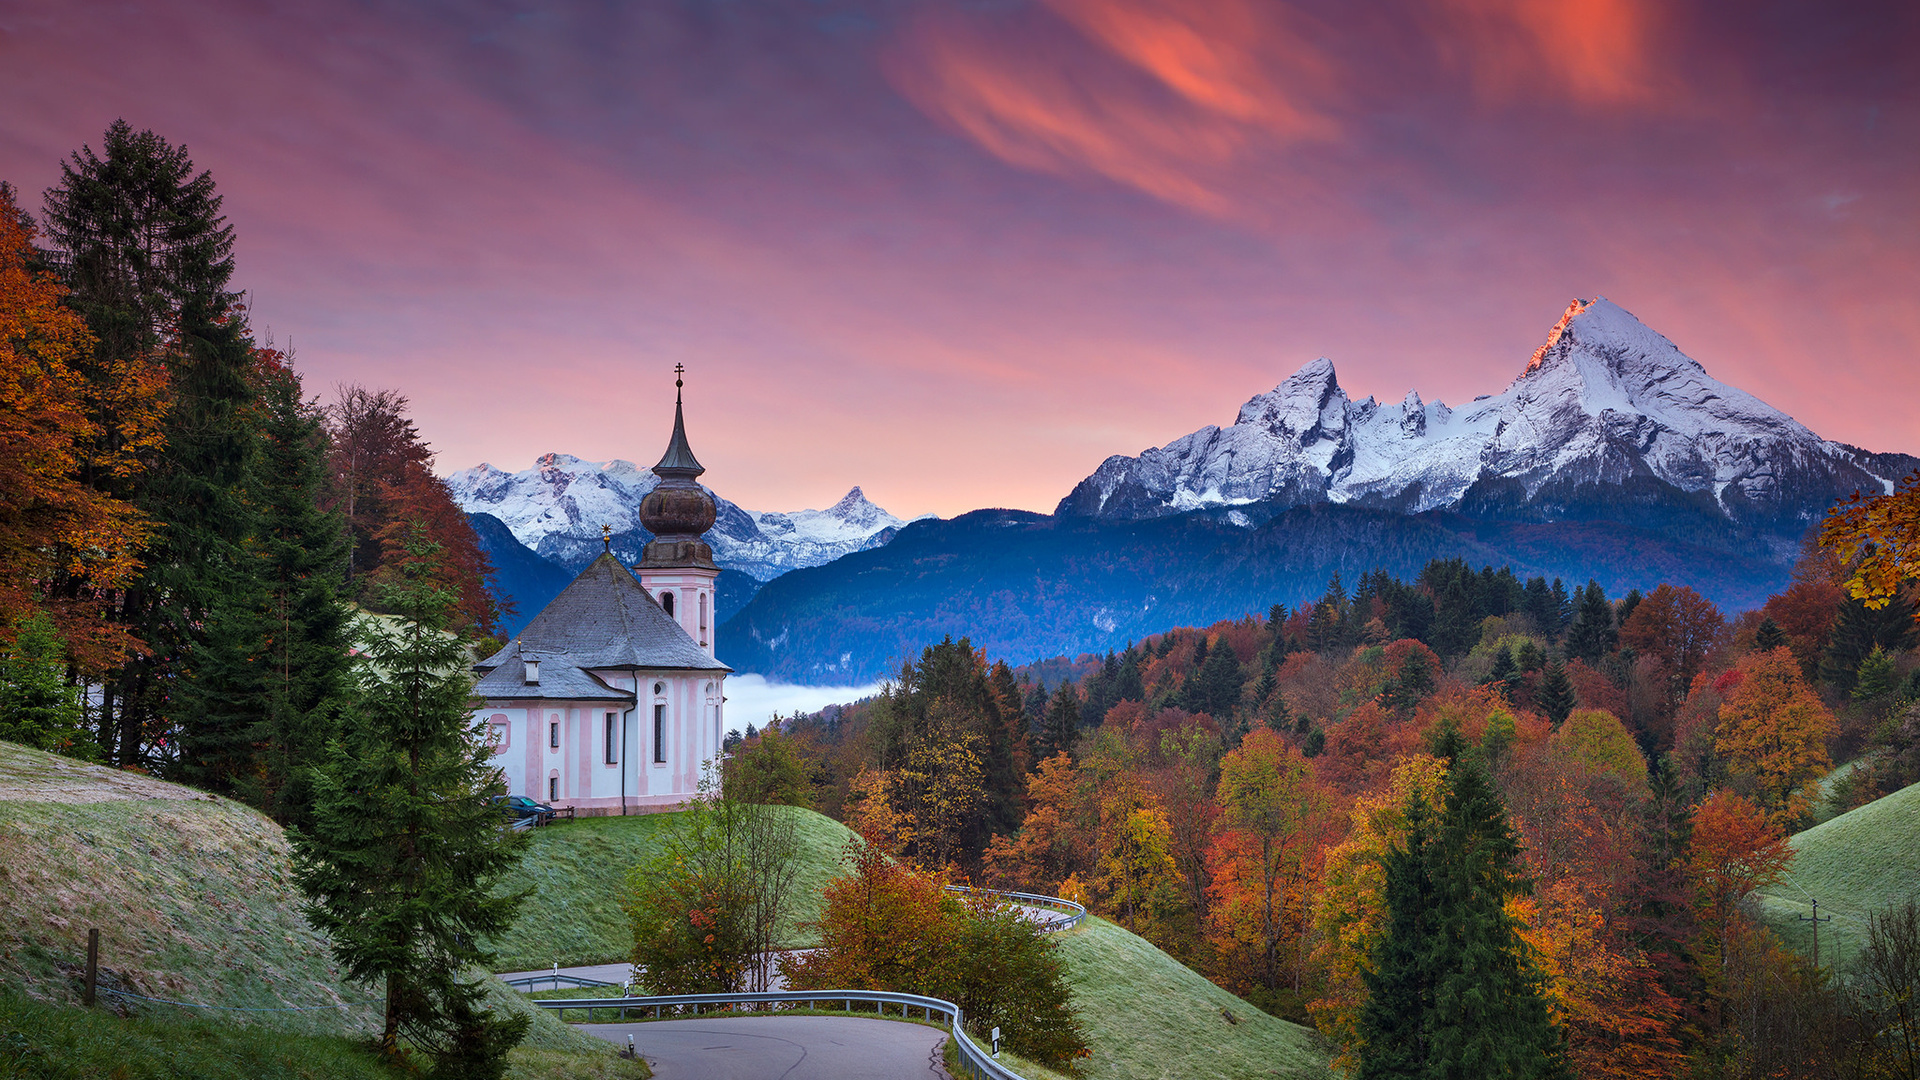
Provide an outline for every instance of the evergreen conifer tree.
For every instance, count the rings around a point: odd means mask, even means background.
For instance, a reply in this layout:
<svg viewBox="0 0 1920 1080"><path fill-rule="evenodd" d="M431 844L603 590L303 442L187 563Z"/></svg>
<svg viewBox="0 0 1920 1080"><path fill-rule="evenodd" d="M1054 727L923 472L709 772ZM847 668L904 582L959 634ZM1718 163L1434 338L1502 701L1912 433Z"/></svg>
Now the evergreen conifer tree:
<svg viewBox="0 0 1920 1080"><path fill-rule="evenodd" d="M1579 591L1576 611L1572 624L1568 629L1564 646L1567 657L1580 659L1591 665L1597 665L1601 658L1618 644L1618 630L1614 624L1612 607L1608 602L1603 589L1596 581L1590 580L1585 588Z"/></svg>
<svg viewBox="0 0 1920 1080"><path fill-rule="evenodd" d="M0 643L0 739L86 760L98 760L98 748L85 732L77 690L65 681L65 650L51 619L43 613L34 613L11 628L12 643Z"/></svg>
<svg viewBox="0 0 1920 1080"><path fill-rule="evenodd" d="M1488 675L1481 684L1497 688L1503 695L1509 695L1511 682L1519 674L1510 647L1502 645L1495 653Z"/></svg>
<svg viewBox="0 0 1920 1080"><path fill-rule="evenodd" d="M233 641L215 645L207 637L220 598L247 594L245 542L252 532L253 511L242 496L254 444L248 407L253 395L247 377L253 353L237 294L229 291L234 237L209 172L196 173L185 148L117 120L104 135L101 155L85 146L62 165L62 179L45 194L48 234L72 301L95 333L100 368L159 363L168 369L170 385L163 449L132 486L131 501L156 524L140 580L122 594L119 616L148 647L146 655L127 663L106 691L120 715L103 719L102 742L122 765L142 761L144 736L163 718L176 725L187 757L224 753L238 742L226 731L213 731L201 742L195 714L166 706L187 700L173 691L198 668L235 674L246 650ZM189 652L212 644L222 655L190 662ZM220 630L237 639L241 627Z"/></svg>
<svg viewBox="0 0 1920 1080"><path fill-rule="evenodd" d="M1080 708L1080 696L1071 682L1063 682L1049 702L1040 733L1040 759L1044 760L1060 753L1072 754L1078 735Z"/></svg>
<svg viewBox="0 0 1920 1080"><path fill-rule="evenodd" d="M1780 626L1770 617L1764 617L1756 629L1755 648L1759 651L1770 651L1788 644L1787 636Z"/></svg>
<svg viewBox="0 0 1920 1080"><path fill-rule="evenodd" d="M1546 665L1536 692L1535 703L1556 727L1564 722L1576 704L1573 688L1563 665L1556 660Z"/></svg>
<svg viewBox="0 0 1920 1080"><path fill-rule="evenodd" d="M1384 862L1387 923L1364 978L1370 995L1360 1017L1359 1077L1363 1080L1402 1078L1429 1080L1565 1080L1564 1034L1552 1023L1539 972L1506 902L1530 890L1518 871L1519 845L1499 796L1478 766L1459 757L1458 734L1452 734L1447 789L1442 809L1436 813L1417 801L1408 807L1409 834L1406 846L1390 850Z"/></svg>
<svg viewBox="0 0 1920 1080"><path fill-rule="evenodd" d="M1115 701L1144 701L1145 691L1141 676L1137 651L1130 643L1122 657L1118 674L1113 687Z"/></svg>
<svg viewBox="0 0 1920 1080"><path fill-rule="evenodd" d="M1863 600L1849 598L1841 605L1821 660L1821 678L1842 693L1852 694L1860 666L1876 647L1891 652L1909 647L1920 635L1920 625L1915 618L1916 590L1908 589L1897 595L1881 609L1868 608Z"/></svg>
<svg viewBox="0 0 1920 1080"><path fill-rule="evenodd" d="M1424 653L1416 650L1408 653L1400 668L1389 685L1386 696L1388 705L1403 715L1410 714L1424 697L1432 691L1434 684L1434 674Z"/></svg>
<svg viewBox="0 0 1920 1080"><path fill-rule="evenodd" d="M1897 685L1897 675L1892 657L1877 644L1870 653L1860 662L1852 695L1856 701L1866 701L1891 693Z"/></svg>
<svg viewBox="0 0 1920 1080"><path fill-rule="evenodd" d="M527 894L495 895L500 876L518 862L526 837L505 829L490 797L502 780L486 743L468 722L471 683L464 646L444 629L458 598L433 585L437 552L418 525L384 601L401 618L397 629L377 633L370 642L359 699L314 777L312 826L291 833L296 881L308 897L302 911L332 940L332 953L352 980L385 986L384 1052L397 1056L401 1035L433 1056L445 1074L496 1078L504 1073L504 1055L526 1032L526 1018L493 1018L484 1010L482 984L463 975L493 958L481 943L506 931Z"/></svg>
<svg viewBox="0 0 1920 1080"><path fill-rule="evenodd" d="M1182 707L1194 712L1205 713L1220 721L1223 729L1239 707L1243 678L1242 669L1231 647L1223 641L1209 651L1204 661L1187 679L1182 697Z"/></svg>

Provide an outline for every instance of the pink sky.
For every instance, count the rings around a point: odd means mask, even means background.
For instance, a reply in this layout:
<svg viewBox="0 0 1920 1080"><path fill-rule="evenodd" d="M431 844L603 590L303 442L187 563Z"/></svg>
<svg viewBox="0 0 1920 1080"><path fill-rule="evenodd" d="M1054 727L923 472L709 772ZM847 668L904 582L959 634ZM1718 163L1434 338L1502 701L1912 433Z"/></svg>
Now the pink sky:
<svg viewBox="0 0 1920 1080"><path fill-rule="evenodd" d="M1274 0L1044 0L1032 3L847 3L521 4L104 3L28 0L0 8L0 172L34 208L66 155L120 117L184 144L217 181L239 235L237 285L254 293L256 326L291 344L314 392L348 380L403 389L445 472L484 461L517 470L545 451L652 463L668 434L672 365L687 363L689 432L715 489L752 509L824 507L853 485L903 515L1001 505L1046 510L1100 462L1220 422L1314 356L1331 356L1350 395L1459 401L1506 386L1572 297L1607 295L1722 378L1784 409L1823 435L1877 450L1920 451L1920 13L1912 4L1677 4L1644 0L1445 0L1287 4Z"/></svg>

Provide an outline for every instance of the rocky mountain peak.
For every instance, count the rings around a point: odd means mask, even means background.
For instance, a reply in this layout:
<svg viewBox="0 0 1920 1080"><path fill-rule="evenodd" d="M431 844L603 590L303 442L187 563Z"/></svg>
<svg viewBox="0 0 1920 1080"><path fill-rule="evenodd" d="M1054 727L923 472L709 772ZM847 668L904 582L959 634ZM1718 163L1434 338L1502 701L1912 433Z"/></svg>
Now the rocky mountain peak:
<svg viewBox="0 0 1920 1080"><path fill-rule="evenodd" d="M1304 444L1323 434L1336 433L1344 429L1349 398L1339 384L1333 361L1323 357L1309 362L1269 392L1256 396L1243 405L1234 426L1253 425L1264 429L1277 437L1287 437Z"/></svg>

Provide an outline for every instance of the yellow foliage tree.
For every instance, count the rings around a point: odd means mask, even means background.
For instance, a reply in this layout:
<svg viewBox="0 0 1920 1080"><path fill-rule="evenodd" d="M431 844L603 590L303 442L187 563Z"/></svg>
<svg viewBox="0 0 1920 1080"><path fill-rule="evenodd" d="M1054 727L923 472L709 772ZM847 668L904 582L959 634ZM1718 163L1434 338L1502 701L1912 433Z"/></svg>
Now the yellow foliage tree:
<svg viewBox="0 0 1920 1080"><path fill-rule="evenodd" d="M1823 523L1818 540L1823 547L1853 568L1843 583L1850 594L1876 609L1885 608L1906 581L1920 578L1920 470L1902 480L1892 493L1864 499L1857 491L1846 504L1834 507Z"/></svg>
<svg viewBox="0 0 1920 1080"><path fill-rule="evenodd" d="M1735 772L1750 777L1769 823L1788 829L1804 815L1815 797L1815 781L1831 767L1827 747L1835 726L1834 718L1807 685L1789 649L1785 647L1747 656L1738 667L1742 679L1720 708L1715 750L1728 759Z"/></svg>
<svg viewBox="0 0 1920 1080"><path fill-rule="evenodd" d="M1383 896L1384 876L1381 861L1390 846L1405 843L1408 834L1407 809L1418 802L1438 813L1446 783L1447 763L1439 758L1424 754L1410 756L1395 767L1386 790L1359 798L1352 809L1349 836L1326 853L1314 918L1319 941L1312 958L1325 975L1326 993L1307 1006L1319 1030L1342 1049L1338 1064L1351 1067L1357 1042L1357 1021L1368 997L1363 977L1374 945L1384 928L1386 912Z"/></svg>

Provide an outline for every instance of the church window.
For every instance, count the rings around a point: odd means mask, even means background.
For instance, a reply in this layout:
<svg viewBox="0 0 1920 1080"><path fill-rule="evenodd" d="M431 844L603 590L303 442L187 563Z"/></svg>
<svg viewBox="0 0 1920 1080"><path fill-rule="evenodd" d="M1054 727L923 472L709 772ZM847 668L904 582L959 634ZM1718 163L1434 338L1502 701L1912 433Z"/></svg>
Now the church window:
<svg viewBox="0 0 1920 1080"><path fill-rule="evenodd" d="M670 616L674 615L675 611L675 607L674 594L670 591L663 591L661 595L661 605L666 614Z"/></svg>
<svg viewBox="0 0 1920 1080"><path fill-rule="evenodd" d="M557 749L561 746L560 739L560 725L556 721L549 724L550 730L550 734L549 745L551 749Z"/></svg>
<svg viewBox="0 0 1920 1080"><path fill-rule="evenodd" d="M606 764L615 764L618 760L616 750L617 714L613 712L606 712L605 717L605 748L604 759Z"/></svg>
<svg viewBox="0 0 1920 1080"><path fill-rule="evenodd" d="M559 777L550 777L548 788L548 799L550 802L559 799Z"/></svg>
<svg viewBox="0 0 1920 1080"><path fill-rule="evenodd" d="M664 764L666 760L666 717L667 707L665 703L654 703L654 722L653 761L658 764Z"/></svg>
<svg viewBox="0 0 1920 1080"><path fill-rule="evenodd" d="M707 629L707 595L703 591L699 595L698 609L699 613L699 627L703 642L705 638Z"/></svg>

